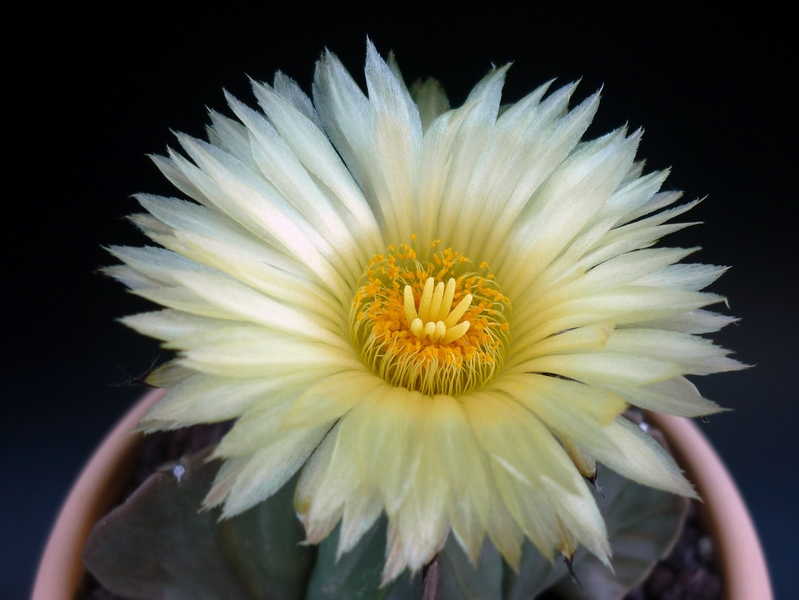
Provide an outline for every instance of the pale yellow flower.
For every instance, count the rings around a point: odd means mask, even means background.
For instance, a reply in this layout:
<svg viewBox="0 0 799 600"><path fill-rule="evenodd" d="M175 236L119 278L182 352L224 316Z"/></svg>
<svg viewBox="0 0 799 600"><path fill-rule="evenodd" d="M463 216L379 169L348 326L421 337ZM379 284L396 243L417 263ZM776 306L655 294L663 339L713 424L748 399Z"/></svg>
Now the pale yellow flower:
<svg viewBox="0 0 799 600"><path fill-rule="evenodd" d="M179 134L184 152L154 159L165 175L192 201L142 195L138 199L148 212L133 219L161 248L113 248L125 265L108 269L137 293L168 308L124 319L134 329L165 341L179 356L151 378L171 391L147 415L142 425L149 431L238 418L214 454L226 460L206 501L232 517L271 495L301 469L295 504L310 542L322 541L341 521L339 552L349 551L384 511L389 521L384 581L430 562L451 532L473 560L487 534L508 562L516 565L525 537L548 557L557 551L570 555L580 543L606 562L610 553L604 523L584 478L593 475L597 461L640 483L691 497L694 492L670 457L645 433L618 415L629 405L692 417L720 410L683 377L740 368L723 350L697 335L717 330L733 319L702 309L724 298L700 291L724 271L721 267L679 263L694 250L652 247L661 237L687 224L666 224L696 203L670 208L681 194L659 191L667 173L642 174L643 164L633 160L641 134L620 129L594 141L580 142L598 106L598 94L567 110L574 84L547 94L548 83L514 104L499 106L506 68L492 70L473 90L462 107L452 110L440 86L432 80L408 90L392 58L387 63L368 45L365 96L335 56L327 52L317 65L312 102L293 81L278 73L273 86L253 84L262 113L228 98L238 122L212 112L208 143Z"/></svg>

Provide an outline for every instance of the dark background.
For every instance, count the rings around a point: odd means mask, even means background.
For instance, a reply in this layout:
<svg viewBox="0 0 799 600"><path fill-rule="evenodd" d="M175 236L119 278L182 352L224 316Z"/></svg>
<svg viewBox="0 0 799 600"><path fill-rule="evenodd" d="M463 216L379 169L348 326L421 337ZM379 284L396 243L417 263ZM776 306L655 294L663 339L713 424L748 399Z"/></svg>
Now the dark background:
<svg viewBox="0 0 799 600"><path fill-rule="evenodd" d="M113 320L149 307L94 271L112 260L101 245L144 243L124 216L137 210L133 192L173 193L145 154L162 153L173 140L169 129L202 136L207 107L225 110L223 87L252 104L247 76L268 80L280 68L309 89L315 61L327 46L360 78L368 33L383 55L393 48L408 81L432 75L442 82L456 106L491 65L513 61L504 96L512 102L553 76L562 84L582 77L578 101L604 84L602 105L589 134L595 137L623 124L646 129L639 153L651 169L674 167L667 185L685 191L687 198L709 196L688 218L705 222L668 240L671 245L702 245L699 261L734 266L712 289L729 297L730 312L742 320L715 338L755 369L700 379L705 395L735 409L703 426L737 480L761 534L778 599L795 597L798 527L797 508L796 361L799 332L796 316L796 95L795 30L784 6L776 4L747 9L610 8L532 8L530 15L494 2L455 11L385 2L363 11L342 5L276 4L265 2L254 7L170 3L166 6L113 4L113 10L35 5L5 15L2 207L2 288L7 299L2 328L2 417L0 421L0 553L0 597L26 598L46 535L76 474L110 425L144 390L129 383L166 355L156 346ZM21 36L25 43L11 43L11 32Z"/></svg>

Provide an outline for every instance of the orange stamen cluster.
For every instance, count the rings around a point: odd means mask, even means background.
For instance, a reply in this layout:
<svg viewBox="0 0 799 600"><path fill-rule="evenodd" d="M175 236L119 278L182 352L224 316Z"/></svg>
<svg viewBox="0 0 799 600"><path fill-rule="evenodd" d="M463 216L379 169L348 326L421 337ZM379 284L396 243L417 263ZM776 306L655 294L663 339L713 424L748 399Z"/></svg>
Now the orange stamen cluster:
<svg viewBox="0 0 799 600"><path fill-rule="evenodd" d="M354 298L350 316L350 336L366 364L389 383L427 394L460 394L484 385L501 366L509 340L509 323L510 302L502 293L485 263L476 267L465 257L449 248L433 252L428 261L419 260L416 250L406 243L398 248L390 246L386 255L377 255L369 263ZM431 253L440 242L431 243Z"/></svg>

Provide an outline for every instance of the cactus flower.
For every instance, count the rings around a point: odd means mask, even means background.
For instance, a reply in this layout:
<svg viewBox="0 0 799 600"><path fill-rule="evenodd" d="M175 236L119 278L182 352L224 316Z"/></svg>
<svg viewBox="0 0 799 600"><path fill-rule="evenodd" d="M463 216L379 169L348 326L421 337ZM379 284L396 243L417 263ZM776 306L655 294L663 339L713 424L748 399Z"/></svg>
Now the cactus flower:
<svg viewBox="0 0 799 600"><path fill-rule="evenodd" d="M499 105L506 67L491 70L459 108L452 109L440 85L432 80L407 87L392 56L386 61L368 43L365 95L332 52L326 52L317 64L311 100L293 80L278 72L272 85L253 83L259 112L228 96L236 121L212 111L207 142L177 134L182 151L153 159L163 173L190 200L138 195L146 213L131 218L159 247L110 249L124 264L107 269L136 293L166 308L124 318L126 324L177 351L176 358L152 373L150 382L170 389L141 422L146 431L238 419L213 454L225 460L205 501L230 518L272 495L300 470L294 503L310 543L319 543L340 523L338 553L348 552L384 512L389 522L383 582L428 564L452 534L473 561L487 536L511 566L518 563L522 543L528 538L545 556L571 555L579 544L606 562L612 550L589 483L598 462L641 484L691 497L695 493L672 459L647 434L620 415L630 405L691 417L720 411L684 377L741 368L724 350L703 337L734 320L704 308L724 299L702 290L725 270L721 267L680 262L695 250L652 246L662 237L688 225L670 223L697 203L675 204L681 194L660 191L667 172L646 173L634 157L642 133L622 128L595 140L580 141L598 107L598 93L568 109L575 84L548 93L548 83L513 104Z"/></svg>

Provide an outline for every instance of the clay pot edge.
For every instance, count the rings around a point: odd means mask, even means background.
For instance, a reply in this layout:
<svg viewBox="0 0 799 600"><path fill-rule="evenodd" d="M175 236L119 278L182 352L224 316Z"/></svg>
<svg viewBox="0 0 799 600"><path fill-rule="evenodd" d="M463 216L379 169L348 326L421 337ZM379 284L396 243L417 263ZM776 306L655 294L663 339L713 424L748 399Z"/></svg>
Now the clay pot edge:
<svg viewBox="0 0 799 600"><path fill-rule="evenodd" d="M82 563L82 549L96 521L107 513L119 497L127 477L109 477L110 474L131 474L134 465L129 455L141 444L142 434L132 432L148 408L166 394L166 390L157 389L149 392L130 409L106 436L84 467L64 502L49 536L37 571L32 594L32 600L72 600L84 584L86 573Z"/></svg>
<svg viewBox="0 0 799 600"><path fill-rule="evenodd" d="M752 520L741 495L725 465L695 422L685 418L647 411L645 419L652 425L662 431L677 462L685 470L687 478L694 484L703 501L700 511L703 520L713 540L715 561L723 579L724 599L729 600L773 600L773 596L766 561Z"/></svg>

